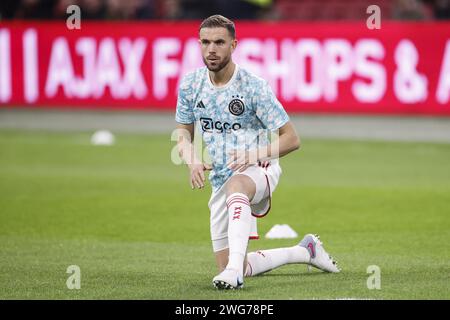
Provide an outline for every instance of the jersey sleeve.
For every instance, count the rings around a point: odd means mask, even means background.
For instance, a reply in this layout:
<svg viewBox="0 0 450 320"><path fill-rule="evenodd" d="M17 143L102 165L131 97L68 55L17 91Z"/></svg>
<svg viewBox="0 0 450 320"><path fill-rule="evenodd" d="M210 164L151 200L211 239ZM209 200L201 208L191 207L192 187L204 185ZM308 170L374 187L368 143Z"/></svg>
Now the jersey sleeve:
<svg viewBox="0 0 450 320"><path fill-rule="evenodd" d="M281 104L276 97L269 85L266 81L261 81L259 88L256 93L257 94L255 110L256 114L258 118L266 128L272 131L276 130L283 126L289 121L289 117Z"/></svg>
<svg viewBox="0 0 450 320"><path fill-rule="evenodd" d="M191 100L192 100L192 88L190 85L189 77L185 77L181 82L179 87L175 118L176 122L183 124L190 124L195 122L193 108Z"/></svg>

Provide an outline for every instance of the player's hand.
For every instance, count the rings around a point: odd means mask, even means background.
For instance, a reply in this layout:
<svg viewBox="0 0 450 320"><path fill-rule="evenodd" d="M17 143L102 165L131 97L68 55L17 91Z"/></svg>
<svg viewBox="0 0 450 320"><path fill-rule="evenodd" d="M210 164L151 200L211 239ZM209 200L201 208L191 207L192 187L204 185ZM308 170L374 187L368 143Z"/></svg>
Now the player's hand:
<svg viewBox="0 0 450 320"><path fill-rule="evenodd" d="M234 171L243 172L249 167L258 163L257 156L255 152L247 150L232 150L230 153L230 158L228 162L227 163L227 167L230 169Z"/></svg>
<svg viewBox="0 0 450 320"><path fill-rule="evenodd" d="M190 170L190 181L191 187L192 189L196 188L200 189L204 188L205 176L204 172L207 171L212 170L212 166L208 164L194 164L189 166Z"/></svg>
<svg viewBox="0 0 450 320"><path fill-rule="evenodd" d="M266 168L270 165L270 161L266 160L267 161L258 161L258 166L264 168Z"/></svg>

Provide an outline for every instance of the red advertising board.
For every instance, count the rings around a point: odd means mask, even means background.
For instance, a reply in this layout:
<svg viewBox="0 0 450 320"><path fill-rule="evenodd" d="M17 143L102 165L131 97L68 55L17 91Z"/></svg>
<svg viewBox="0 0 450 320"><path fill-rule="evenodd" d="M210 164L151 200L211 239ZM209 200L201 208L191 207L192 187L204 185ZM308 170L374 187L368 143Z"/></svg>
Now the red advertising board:
<svg viewBox="0 0 450 320"><path fill-rule="evenodd" d="M267 80L288 112L316 112L397 114L450 115L450 23L425 22L421 23L397 22L384 22L379 30L369 30L364 22L330 23L236 22L238 45L233 57L237 63ZM80 30L69 30L64 22L0 22L0 107L19 107L23 106L136 109L155 110L175 110L177 87L181 76L203 65L197 37L199 22L150 22L140 23L82 22Z"/></svg>

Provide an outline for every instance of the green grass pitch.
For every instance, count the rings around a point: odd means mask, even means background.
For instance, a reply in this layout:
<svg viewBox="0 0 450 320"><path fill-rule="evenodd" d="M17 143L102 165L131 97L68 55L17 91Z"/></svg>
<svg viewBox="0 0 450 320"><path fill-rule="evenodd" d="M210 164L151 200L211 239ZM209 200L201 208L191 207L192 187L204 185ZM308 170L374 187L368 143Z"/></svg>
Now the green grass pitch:
<svg viewBox="0 0 450 320"><path fill-rule="evenodd" d="M309 274L305 265L288 265L261 276L246 279L244 290L232 292L215 291L210 280L217 274L209 238L209 215L207 204L210 194L210 186L201 191L190 189L186 167L172 164L170 154L174 144L168 135L143 135L119 134L114 147L94 147L89 144L90 133L52 133L2 130L0 134L0 299L341 299L450 299L450 145L444 144L321 140L303 139L302 149L281 160L283 175L274 196L271 213L259 223L260 240L251 242L249 250L295 245L305 233L320 233L326 249L338 260L343 271L339 274L327 274L314 270ZM299 233L299 239L283 240L266 240L263 236L276 223L286 223ZM81 290L68 290L66 268L77 264L81 270ZM369 290L366 286L370 264L381 268L381 290Z"/></svg>

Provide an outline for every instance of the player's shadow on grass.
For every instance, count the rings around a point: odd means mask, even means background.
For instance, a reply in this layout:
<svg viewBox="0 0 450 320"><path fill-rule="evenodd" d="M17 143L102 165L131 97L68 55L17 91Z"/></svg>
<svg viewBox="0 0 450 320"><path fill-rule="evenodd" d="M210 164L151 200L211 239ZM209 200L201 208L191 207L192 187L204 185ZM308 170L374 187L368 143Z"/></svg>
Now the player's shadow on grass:
<svg viewBox="0 0 450 320"><path fill-rule="evenodd" d="M329 273L317 271L307 272L309 271L300 271L297 273L279 273L281 272L274 273L270 273L270 272L263 274L255 276L252 278L273 277L283 277L302 276L309 276L307 277L314 276L328 276L333 275L333 273Z"/></svg>
<svg viewBox="0 0 450 320"><path fill-rule="evenodd" d="M314 272L302 271L304 272L292 273L267 273L248 278L245 279L253 279L249 281L257 281L264 278L283 278L302 277L326 277L336 275L332 273L327 273L318 271ZM241 292L241 290L219 290L215 288L212 284L208 285L203 284L197 286L198 289L203 290L209 290L226 293L227 292L232 295L234 291L234 293ZM246 293L253 290L253 289L257 289L257 286L251 285L244 285Z"/></svg>
<svg viewBox="0 0 450 320"><path fill-rule="evenodd" d="M246 281L250 279L257 281L266 277L271 278L281 278L304 277L330 277L338 275L342 275L342 272L337 274L324 272L318 270L314 270L310 272L306 270L302 270L298 272L272 272L274 273L269 272L255 276L251 277L245 277ZM194 285L194 286L201 290L208 290L220 292L229 295L237 294L239 292L243 292L240 290L219 290L215 288L212 283L209 286L208 284ZM244 285L246 293L253 290L259 288L251 284L250 286Z"/></svg>

